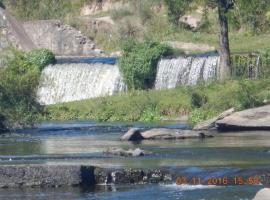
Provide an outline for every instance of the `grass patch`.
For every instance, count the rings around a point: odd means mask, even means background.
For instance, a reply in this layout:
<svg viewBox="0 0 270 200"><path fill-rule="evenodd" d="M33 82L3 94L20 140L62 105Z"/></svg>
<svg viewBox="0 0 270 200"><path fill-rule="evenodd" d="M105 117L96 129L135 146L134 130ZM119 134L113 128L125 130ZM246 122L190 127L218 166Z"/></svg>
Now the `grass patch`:
<svg viewBox="0 0 270 200"><path fill-rule="evenodd" d="M195 86L184 86L169 90L132 91L109 97L103 97L92 99L54 105L48 106L44 109L46 110L45 120L69 120L88 119L102 121L143 121L147 122L156 121L160 121L165 118L168 119L174 119L181 116L189 115L189 123L193 125L201 121L208 119L229 108L234 107L239 110L262 105L264 100L270 100L270 79L251 81L249 80L233 80L225 82L215 82L207 84ZM204 94L203 100L198 103L194 104L194 93Z"/></svg>

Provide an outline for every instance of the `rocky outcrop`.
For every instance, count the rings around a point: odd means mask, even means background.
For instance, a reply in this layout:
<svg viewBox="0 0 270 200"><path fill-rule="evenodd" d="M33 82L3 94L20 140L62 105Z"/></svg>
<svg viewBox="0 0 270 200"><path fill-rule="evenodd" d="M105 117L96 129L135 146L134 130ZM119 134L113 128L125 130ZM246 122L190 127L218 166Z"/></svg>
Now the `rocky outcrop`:
<svg viewBox="0 0 270 200"><path fill-rule="evenodd" d="M131 141L148 140L169 140L182 139L201 138L206 138L213 137L213 135L212 134L200 131L189 130L175 129L158 128L154 129L151 129L143 132L139 132L139 130L133 129L131 129L125 134L121 137L121 140Z"/></svg>
<svg viewBox="0 0 270 200"><path fill-rule="evenodd" d="M149 152L142 150L139 148L126 150L121 148L115 147L113 148L111 148L103 152L105 153L105 154L118 156L131 157L137 157L149 155L152 153L150 152Z"/></svg>
<svg viewBox="0 0 270 200"><path fill-rule="evenodd" d="M85 56L101 56L100 51L95 51L96 49L95 43L82 34L81 32L70 26L64 24L58 20L44 20L42 21L35 21L25 22L23 26L26 32L32 40L35 45L39 48L46 48L51 50L57 55L67 55L74 56L78 55Z"/></svg>
<svg viewBox="0 0 270 200"><path fill-rule="evenodd" d="M261 189L256 195L253 200L269 200L270 198L270 189L268 188L263 188L265 189Z"/></svg>
<svg viewBox="0 0 270 200"><path fill-rule="evenodd" d="M223 119L216 121L216 126L219 130L223 131L236 130L270 130L270 105L260 107L246 110L240 112L236 112L231 115L228 116Z"/></svg>
<svg viewBox="0 0 270 200"><path fill-rule="evenodd" d="M218 116L214 118L207 120L196 125L193 129L194 130L207 130L215 128L216 122L216 121L220 120L234 113L235 111L235 109L233 108L230 109L225 111Z"/></svg>

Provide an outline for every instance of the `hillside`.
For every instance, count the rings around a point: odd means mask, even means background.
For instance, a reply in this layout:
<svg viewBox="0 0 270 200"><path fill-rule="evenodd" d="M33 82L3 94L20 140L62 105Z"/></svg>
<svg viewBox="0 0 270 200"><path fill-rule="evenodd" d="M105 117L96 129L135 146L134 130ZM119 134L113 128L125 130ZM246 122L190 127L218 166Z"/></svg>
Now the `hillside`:
<svg viewBox="0 0 270 200"><path fill-rule="evenodd" d="M170 25L169 21L167 8L161 0L141 0L137 1L129 0L104 0L100 1L92 0L57 1L57 3L51 0L46 0L39 3L34 3L30 1L17 0L12 3L7 0L3 0L8 10L19 19L25 21L38 20L59 19L72 26L80 30L91 39L94 40L98 47L105 50L107 53L118 52L121 48L122 43L127 39L131 37L140 40L145 40L149 39L168 43L189 53L193 53L211 51L218 49L218 30L216 10L209 8L204 8L199 4L195 4L193 9L181 18L181 25L177 27ZM249 8L252 12L248 10L251 19L236 19L236 15L230 14L229 18L230 22L230 39L232 52L252 52L270 47L268 42L270 38L267 13L257 17L260 23L254 22L252 25L249 20L256 20L257 12L254 8Z"/></svg>

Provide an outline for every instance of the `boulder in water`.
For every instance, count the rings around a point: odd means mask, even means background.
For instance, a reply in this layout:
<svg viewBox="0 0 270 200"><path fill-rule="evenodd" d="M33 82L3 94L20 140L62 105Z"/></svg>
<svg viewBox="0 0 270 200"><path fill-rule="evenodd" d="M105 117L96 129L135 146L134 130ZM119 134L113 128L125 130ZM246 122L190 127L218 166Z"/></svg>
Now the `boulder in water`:
<svg viewBox="0 0 270 200"><path fill-rule="evenodd" d="M128 156L137 157L148 155L152 154L150 153L152 152L147 152L143 150L142 150L139 148L126 150L121 148L115 147L110 149L109 149L103 153L107 154L119 156L130 157Z"/></svg>
<svg viewBox="0 0 270 200"><path fill-rule="evenodd" d="M269 200L270 198L270 189L266 188L262 189L256 194L256 195L253 200Z"/></svg>
<svg viewBox="0 0 270 200"><path fill-rule="evenodd" d="M260 107L246 110L240 112L236 112L231 115L226 117L223 119L217 121L216 124L217 128L222 131L237 130L270 130L270 105Z"/></svg>
<svg viewBox="0 0 270 200"><path fill-rule="evenodd" d="M121 137L121 140L126 141L139 141L144 139L141 134L140 129L136 128L131 128L128 132Z"/></svg>
<svg viewBox="0 0 270 200"><path fill-rule="evenodd" d="M233 108L230 109L225 111L218 116L214 118L207 120L196 125L193 129L194 130L208 130L214 128L215 128L215 122L224 118L234 113L235 111L235 109Z"/></svg>
<svg viewBox="0 0 270 200"><path fill-rule="evenodd" d="M157 129L151 129L142 133L141 134L144 139L150 139L148 140L155 139L167 139L165 140L172 139L179 139L198 138L206 138L213 137L213 135L200 131L188 130L176 129L172 129L161 128Z"/></svg>

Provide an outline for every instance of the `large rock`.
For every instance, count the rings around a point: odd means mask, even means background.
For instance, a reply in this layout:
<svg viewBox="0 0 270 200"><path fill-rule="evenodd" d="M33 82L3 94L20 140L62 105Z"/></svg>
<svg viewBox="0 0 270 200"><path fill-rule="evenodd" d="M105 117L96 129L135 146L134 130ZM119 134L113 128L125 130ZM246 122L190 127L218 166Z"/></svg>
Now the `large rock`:
<svg viewBox="0 0 270 200"><path fill-rule="evenodd" d="M141 134L140 129L136 128L132 128L130 129L129 130L129 131L121 137L121 140L126 141L139 141L144 139Z"/></svg>
<svg viewBox="0 0 270 200"><path fill-rule="evenodd" d="M233 114L224 118L225 119L218 120L216 123L217 128L224 131L231 130L270 130L270 105L260 107L246 110L240 112L236 112Z"/></svg>
<svg viewBox="0 0 270 200"><path fill-rule="evenodd" d="M139 129L133 129L135 128L131 129L125 134L121 137L121 140L126 141L137 141L144 140L163 139L167 139L165 140L171 139L171 140L175 139L179 139L198 138L203 138L212 137L214 136L210 134L205 132L192 130L174 129L160 128L156 128L145 131L141 133Z"/></svg>
<svg viewBox="0 0 270 200"><path fill-rule="evenodd" d="M147 140L156 139L180 139L197 138L201 138L214 137L210 134L209 134L199 131L187 130L177 129L173 129L160 128L156 129L151 129L142 133L141 134L144 139L149 139Z"/></svg>
<svg viewBox="0 0 270 200"><path fill-rule="evenodd" d="M256 194L256 195L253 200L269 200L270 198L270 189L266 188L262 189Z"/></svg>
<svg viewBox="0 0 270 200"><path fill-rule="evenodd" d="M215 128L215 122L224 118L234 113L235 111L235 109L233 108L230 109L225 111L218 116L214 118L207 120L196 125L193 129L194 130L208 130L214 128Z"/></svg>
<svg viewBox="0 0 270 200"><path fill-rule="evenodd" d="M114 148L109 149L104 152L106 154L119 156L130 157L130 156L133 157L137 157L149 155L152 153L150 152L149 152L142 150L139 148L126 150L121 148L116 147L112 147Z"/></svg>

